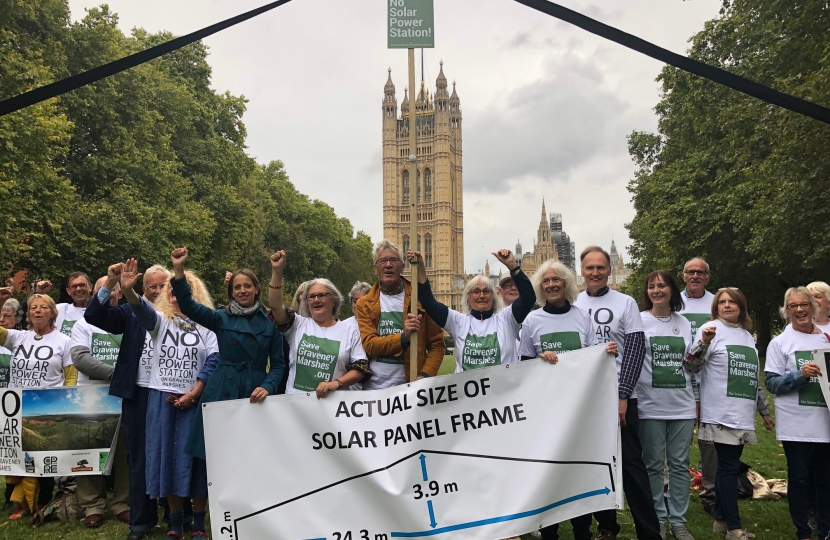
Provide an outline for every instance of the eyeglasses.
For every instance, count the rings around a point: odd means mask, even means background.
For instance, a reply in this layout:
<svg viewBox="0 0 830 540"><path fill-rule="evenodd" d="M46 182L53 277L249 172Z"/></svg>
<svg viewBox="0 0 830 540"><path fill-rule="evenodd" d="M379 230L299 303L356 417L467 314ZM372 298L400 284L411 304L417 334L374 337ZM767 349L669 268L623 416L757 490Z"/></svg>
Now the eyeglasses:
<svg viewBox="0 0 830 540"><path fill-rule="evenodd" d="M691 276L697 275L704 276L709 275L709 272L704 270L687 270L682 273L689 275L693 275Z"/></svg>
<svg viewBox="0 0 830 540"><path fill-rule="evenodd" d="M492 295L492 291L489 289L472 289L470 292L471 295L480 296L488 296Z"/></svg>
<svg viewBox="0 0 830 540"><path fill-rule="evenodd" d="M145 285L144 288L148 290L157 291L163 290L165 288L166 284L162 284L158 285Z"/></svg>
<svg viewBox="0 0 830 540"><path fill-rule="evenodd" d="M80 283L82 284L69 285L68 288L73 290L76 289L85 289L89 287L89 285L85 283Z"/></svg>
<svg viewBox="0 0 830 540"><path fill-rule="evenodd" d="M796 311L800 308L806 311L810 309L812 304L808 303L799 303L797 304L787 304L786 306L787 310L792 311Z"/></svg>
<svg viewBox="0 0 830 540"><path fill-rule="evenodd" d="M325 300L327 298L331 296L331 293L326 292L328 293L323 293L309 294L307 298L311 301L321 300Z"/></svg>
<svg viewBox="0 0 830 540"><path fill-rule="evenodd" d="M381 258L376 261L376 265L377 264L384 266L388 263L394 263L392 264L398 263L403 261L400 258L396 257L390 257L386 258Z"/></svg>
<svg viewBox="0 0 830 540"><path fill-rule="evenodd" d="M515 289L517 289L517 288L514 282L511 281L504 284L500 287L504 290Z"/></svg>

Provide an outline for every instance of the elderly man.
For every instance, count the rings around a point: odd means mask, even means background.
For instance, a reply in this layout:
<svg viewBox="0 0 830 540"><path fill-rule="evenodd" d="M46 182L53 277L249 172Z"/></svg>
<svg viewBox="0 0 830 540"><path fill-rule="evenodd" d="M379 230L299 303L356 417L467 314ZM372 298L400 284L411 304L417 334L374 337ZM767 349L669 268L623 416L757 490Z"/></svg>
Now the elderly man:
<svg viewBox="0 0 830 540"><path fill-rule="evenodd" d="M92 299L83 317L88 323L113 334L123 334L117 361L111 376L110 394L122 398L122 418L128 452L130 503L128 540L141 540L149 535L157 523L157 509L155 501L147 496L145 478L145 433L149 379L153 347L148 333L140 326L129 305L116 306L109 303L112 292L120 281L121 262L109 267L106 281ZM169 270L156 264L146 270L143 280L144 297L153 304L164 292L170 276Z"/></svg>
<svg viewBox="0 0 830 540"><path fill-rule="evenodd" d="M697 330L701 325L712 319L712 302L715 296L706 289L711 277L709 264L701 258L693 258L684 264L683 277L686 287L682 293L684 308L679 312L691 322L693 343L695 343ZM714 516L715 492L715 476L718 462L714 442L698 440L702 478L702 489L699 495L700 502L707 513ZM774 422L770 414L768 402L763 386L758 385L757 389L756 404L757 411L762 417L766 430L774 429ZM699 402L698 384L694 383L695 395Z"/></svg>
<svg viewBox="0 0 830 540"><path fill-rule="evenodd" d="M618 343L619 353L617 360L619 413L622 453L623 488L633 517L638 540L661 540L660 527L653 503L647 470L642 459L642 449L638 431L638 413L635 389L645 357L645 341L644 328L636 302L630 297L610 289L607 285L610 273L610 255L599 246L590 246L581 253L581 267L587 290L579 294L575 305L589 313L595 323L599 341ZM620 531L615 510L608 510L595 513L599 530L598 540L613 540Z"/></svg>
<svg viewBox="0 0 830 540"><path fill-rule="evenodd" d="M92 282L87 274L79 270L70 274L67 279L66 293L71 299L72 303L61 303L57 304L58 315L54 325L64 335L70 336L75 322L83 318L84 312L90 301L92 289ZM45 294L52 289L53 285L49 280L36 282L33 293L40 294Z"/></svg>
<svg viewBox="0 0 830 540"><path fill-rule="evenodd" d="M519 296L519 292L514 281L513 277L508 274L507 276L502 278L499 283L498 289L497 291L503 302L505 307L509 307Z"/></svg>
<svg viewBox="0 0 830 540"><path fill-rule="evenodd" d="M94 326L81 319L74 323L71 335L71 352L73 364L78 371L78 386L108 383L112 376L123 336L110 333ZM77 477L77 495L85 516L84 525L88 528L97 528L103 524L103 514L106 509L107 499L107 477L99 475L83 475ZM124 436L123 430L119 430L115 451L112 472L114 479L113 496L110 505L113 514L120 521L129 525L130 520L129 499L129 476ZM112 306L116 306L121 296L120 286L112 291L109 301ZM96 281L93 295L107 282L107 275Z"/></svg>
<svg viewBox="0 0 830 540"><path fill-rule="evenodd" d="M370 359L370 367L373 375L363 386L365 390L385 388L409 382L410 376L410 336L417 331L418 379L436 375L442 363L444 352L443 329L424 313L419 304L417 316L409 313L411 289L411 283L402 277L404 266L403 253L397 245L384 239L374 247L374 271L379 279L356 304L356 316L364 349Z"/></svg>

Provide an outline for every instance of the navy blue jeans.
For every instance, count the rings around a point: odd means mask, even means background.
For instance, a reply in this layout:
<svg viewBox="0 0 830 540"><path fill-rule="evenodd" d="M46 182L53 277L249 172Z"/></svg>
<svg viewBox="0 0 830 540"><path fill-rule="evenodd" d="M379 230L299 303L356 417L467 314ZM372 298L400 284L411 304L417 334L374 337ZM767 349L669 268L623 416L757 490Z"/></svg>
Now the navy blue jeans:
<svg viewBox="0 0 830 540"><path fill-rule="evenodd" d="M715 483L715 499L714 516L716 520L726 521L728 530L742 529L738 506L738 476L740 472L740 460L744 447L743 445L732 445L714 442L718 461Z"/></svg>
<svg viewBox="0 0 830 540"><path fill-rule="evenodd" d="M788 501L791 517L796 529L797 539L809 539L813 535L808 523L808 508L815 506L818 525L818 538L825 539L830 532L830 443L822 443L782 441L788 465Z"/></svg>
<svg viewBox="0 0 830 540"><path fill-rule="evenodd" d="M130 513L130 531L145 532L152 530L157 524L157 509L156 502L147 495L145 472L146 467L145 440L147 404L149 389L136 386L134 399L122 399L122 418L124 424L128 457L129 477Z"/></svg>

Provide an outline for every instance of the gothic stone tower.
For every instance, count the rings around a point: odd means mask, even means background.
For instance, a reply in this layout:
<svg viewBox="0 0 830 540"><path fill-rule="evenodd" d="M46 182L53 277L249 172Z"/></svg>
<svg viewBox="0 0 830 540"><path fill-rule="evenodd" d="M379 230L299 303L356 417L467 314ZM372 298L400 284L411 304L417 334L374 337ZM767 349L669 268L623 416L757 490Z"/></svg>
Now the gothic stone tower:
<svg viewBox="0 0 830 540"><path fill-rule="evenodd" d="M417 246L423 254L433 292L437 300L458 310L461 290L452 288L454 280L464 277L462 171L462 118L459 99L453 81L453 93L449 95L442 62L436 82L436 93L431 97L422 80L420 92L415 100L417 137L417 177L414 182L409 176L409 97L406 92L401 105L401 117L397 112L397 101L390 68L382 102L383 120L383 205L384 237L407 250L411 244ZM413 244L410 238L410 199L417 196L419 236Z"/></svg>

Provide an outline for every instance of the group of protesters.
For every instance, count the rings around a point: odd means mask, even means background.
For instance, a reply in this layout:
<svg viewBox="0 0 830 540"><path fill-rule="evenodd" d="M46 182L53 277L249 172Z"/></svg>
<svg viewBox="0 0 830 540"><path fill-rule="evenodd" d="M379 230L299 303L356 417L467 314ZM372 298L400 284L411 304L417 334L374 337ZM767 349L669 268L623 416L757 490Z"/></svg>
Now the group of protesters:
<svg viewBox="0 0 830 540"><path fill-rule="evenodd" d="M128 540L143 539L157 524L157 499L166 501L167 540L206 538L207 475L201 403L238 399L259 403L271 395L314 392L320 400L337 391L382 389L410 382L410 348L417 347L417 379L436 376L445 355L444 332L455 341L456 372L540 358L550 363L553 377L563 352L601 344L616 358L623 486L639 540L664 540L669 529L676 540L694 540L685 525L690 493L689 459L697 424L703 476L702 504L714 518L713 529L731 540L753 538L740 521L737 490L744 445L756 443L754 414L758 411L767 430L775 429L787 457L789 510L799 539L811 538L810 513L816 518L819 538L830 536L830 414L819 384L820 369L811 351L830 348L830 286L821 282L786 290L781 313L787 327L768 346L765 368L765 388L776 396L776 423L770 416L745 295L733 287L707 292L711 269L703 259L688 260L683 270L683 292L669 271L656 270L647 276L640 301L609 288L610 256L601 247L587 247L579 257L586 290L579 292L574 271L556 260L545 261L528 279L508 249L493 254L510 272L497 283L483 274L470 279L463 290L459 313L434 298L421 255L384 240L374 247L373 262L376 284L357 282L348 295L353 317L340 320L343 295L329 279L319 278L303 283L292 296L283 295L283 274L289 261L283 250L270 256L272 271L267 287L270 311L262 307L260 280L247 268L227 274L227 306L215 308L203 281L186 267L188 249L179 247L171 253L173 272L160 265L150 266L142 275L134 258L114 264L94 284L84 272L70 274L66 290L73 302L56 305L47 293L53 284L40 280L26 301L24 318L9 289L0 289L0 354L12 358L4 385L21 388L109 384L111 394L122 398L122 426L115 448L111 513L129 526ZM101 526L107 500L105 476L78 476L77 492L86 528ZM53 480L8 478L7 497L19 504L11 519L28 507L34 512L52 498ZM614 509L572 518L574 540L590 540L595 518L599 540L615 539L620 529ZM17 351L34 344L49 344L53 355L40 364L46 376L26 374L24 359L17 363ZM407 263L416 266L419 315L408 313L413 284L402 276ZM547 540L559 538L557 523L535 533ZM94 354L103 340L107 354Z"/></svg>

